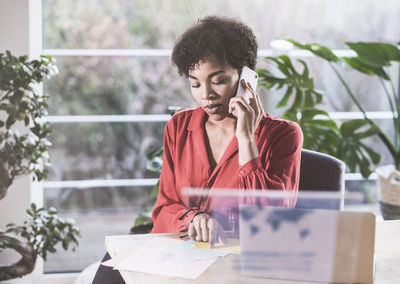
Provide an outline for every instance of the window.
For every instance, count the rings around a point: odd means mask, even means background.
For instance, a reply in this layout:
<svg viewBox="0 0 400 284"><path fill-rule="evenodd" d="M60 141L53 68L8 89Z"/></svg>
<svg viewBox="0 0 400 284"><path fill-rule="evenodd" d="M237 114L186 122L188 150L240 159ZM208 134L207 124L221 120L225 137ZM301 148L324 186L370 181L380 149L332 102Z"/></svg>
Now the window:
<svg viewBox="0 0 400 284"><path fill-rule="evenodd" d="M337 49L345 48L342 42L359 40L397 42L399 35L398 14L400 3L394 0L360 2L355 0L301 1L191 1L160 0L110 1L98 0L76 1L61 0L55 1L43 0L43 53L55 56L61 73L46 82L43 88L51 96L49 117L54 131L51 138L53 145L50 152L53 166L49 180L45 184L45 201L47 206L56 206L63 215L73 217L82 231L81 245L75 253L60 251L50 257L44 268L47 272L66 271L77 271L100 259L104 253L104 236L110 234L127 234L139 211L148 205L148 195L158 176L146 170L146 153L161 144L164 125L168 119L167 106L191 107L196 105L191 98L188 83L177 75L175 70L170 66L169 54L174 42L184 29L200 18L212 14L238 17L251 26L258 37L260 49L259 67L265 66L264 55L273 53L269 44L274 38L291 37L301 41L318 42ZM316 59L306 57L311 64L319 87L327 91L328 96L323 103L330 112L351 112L356 108L342 95L343 91L326 66ZM388 109L386 105L375 99L375 83L360 75L353 74L352 82L359 87L358 95L362 96L370 111L384 111ZM260 90L263 94L264 109L279 116L279 110L273 109L279 95ZM390 161L387 153L382 149L382 164ZM389 120L379 119L379 123L391 125ZM337 113L339 119L345 119L350 116Z"/></svg>

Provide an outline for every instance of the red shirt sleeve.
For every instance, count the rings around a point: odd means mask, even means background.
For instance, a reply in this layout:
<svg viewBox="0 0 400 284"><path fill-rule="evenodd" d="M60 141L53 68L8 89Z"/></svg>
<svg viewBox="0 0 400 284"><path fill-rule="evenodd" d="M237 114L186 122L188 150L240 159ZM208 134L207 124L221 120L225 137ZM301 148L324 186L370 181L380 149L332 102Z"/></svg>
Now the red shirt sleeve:
<svg viewBox="0 0 400 284"><path fill-rule="evenodd" d="M172 137L174 137L174 131L172 123L167 123L164 133L163 143L164 149L162 170L161 170L158 196L152 212L153 226L152 233L178 232L182 231L186 231L195 214L200 210L188 208L182 203L182 198L180 192L177 191L175 183L174 164L174 145Z"/></svg>
<svg viewBox="0 0 400 284"><path fill-rule="evenodd" d="M274 139L269 152L272 154L268 157L262 156L263 152L261 151L260 156L251 160L239 168L239 188L248 190L255 189L285 190L298 192L300 169L301 150L303 141L303 135L299 126L295 123L289 123L274 134ZM289 207L294 207L295 203L295 199L287 199L283 205Z"/></svg>

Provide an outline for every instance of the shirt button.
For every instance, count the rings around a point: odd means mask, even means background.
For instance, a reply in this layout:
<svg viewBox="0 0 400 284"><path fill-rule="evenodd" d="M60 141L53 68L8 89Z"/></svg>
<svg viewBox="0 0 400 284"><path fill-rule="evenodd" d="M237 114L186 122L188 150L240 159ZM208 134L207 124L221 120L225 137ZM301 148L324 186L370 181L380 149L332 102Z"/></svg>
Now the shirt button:
<svg viewBox="0 0 400 284"><path fill-rule="evenodd" d="M242 170L241 168L240 173L245 174L246 172L243 168Z"/></svg>

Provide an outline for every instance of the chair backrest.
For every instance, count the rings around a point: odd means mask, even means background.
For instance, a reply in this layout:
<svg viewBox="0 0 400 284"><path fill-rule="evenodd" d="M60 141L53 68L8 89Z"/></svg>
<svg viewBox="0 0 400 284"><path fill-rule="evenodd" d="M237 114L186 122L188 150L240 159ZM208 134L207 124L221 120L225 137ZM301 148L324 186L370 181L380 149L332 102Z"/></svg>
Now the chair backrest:
<svg viewBox="0 0 400 284"><path fill-rule="evenodd" d="M295 208L307 208L312 207L330 209L342 209L344 201L344 192L345 186L344 182L345 164L340 160L329 155L309 150L302 149L301 156L300 181L299 186L299 191L322 191L339 192L342 197L339 204L334 205L331 200L329 203L328 201L317 204L314 201L311 207L311 201L307 202L307 200L299 200ZM338 208L332 208L334 207L340 207Z"/></svg>

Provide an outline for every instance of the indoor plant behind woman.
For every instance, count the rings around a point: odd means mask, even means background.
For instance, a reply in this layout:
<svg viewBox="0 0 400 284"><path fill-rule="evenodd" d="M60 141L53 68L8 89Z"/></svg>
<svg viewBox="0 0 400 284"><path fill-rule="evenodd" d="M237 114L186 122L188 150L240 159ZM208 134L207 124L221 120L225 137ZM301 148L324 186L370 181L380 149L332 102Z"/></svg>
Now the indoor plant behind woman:
<svg viewBox="0 0 400 284"><path fill-rule="evenodd" d="M400 213L400 125L400 100L391 73L398 73L398 68L393 68L393 62L400 62L400 51L398 47L389 43L371 42L346 42L347 46L354 52L355 56L338 57L334 52L327 47L314 43L306 45L291 39L287 40L299 48L310 51L316 56L326 60L343 86L345 90L364 118L349 120L343 123L339 127L331 120L326 112L315 108L315 103L310 97L317 96L316 104L322 100L322 93L316 92L310 82L307 64L303 60L298 60L304 67L304 74L297 74L290 59L286 56L266 57L276 63L283 75L276 76L266 70L258 70L263 86L270 88L275 87L279 88L286 87L287 91L280 103L281 106L287 106L290 96L295 96L292 106L284 113L291 119L298 122L306 134L305 141L306 148L330 154L344 161L351 171L359 170L366 179L373 170L373 165L379 164L380 156L373 149L365 144L364 139L376 135L387 149L393 160L393 165L380 167L375 170L378 175L378 196L381 206L382 215L386 219L400 219ZM340 68L345 65L368 76L377 78L382 87L382 96L385 96L389 106L395 134L393 139L378 126L368 115L352 90L352 86L340 72ZM317 115L326 117L324 119L316 119ZM301 112L301 116L296 115Z"/></svg>

